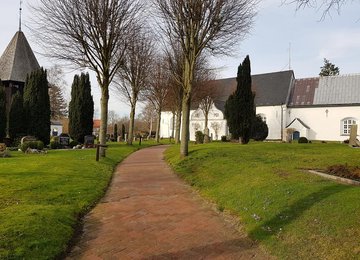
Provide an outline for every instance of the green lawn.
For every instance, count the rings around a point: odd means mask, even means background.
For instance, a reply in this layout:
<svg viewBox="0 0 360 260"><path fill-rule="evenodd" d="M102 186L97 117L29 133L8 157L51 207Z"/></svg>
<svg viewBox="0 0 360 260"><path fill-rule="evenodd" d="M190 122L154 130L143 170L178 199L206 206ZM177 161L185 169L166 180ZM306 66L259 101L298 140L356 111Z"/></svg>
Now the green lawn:
<svg viewBox="0 0 360 260"><path fill-rule="evenodd" d="M92 206L102 197L109 183L115 165L135 150L139 149L138 145L131 146L116 144L111 144L107 152L107 158L101 158L99 162L95 162L95 149L85 150L51 150L48 154L36 155L28 155L18 152L12 152L12 158L0 158L0 259L52 259L63 254L76 229L79 225L79 218L89 211ZM142 147L150 146L149 142L144 142Z"/></svg>
<svg viewBox="0 0 360 260"><path fill-rule="evenodd" d="M282 259L360 259L360 187L344 185L309 174L303 169L325 169L328 165L339 164L359 165L360 149L352 149L345 145L333 143L319 144L251 143L247 145L242 145L234 143L213 143L204 145L191 145L189 156L181 161L178 146L173 146L165 152L167 160L182 178L198 189L202 195L216 203L221 211L225 209L239 217L250 237L257 241L266 248L272 254Z"/></svg>

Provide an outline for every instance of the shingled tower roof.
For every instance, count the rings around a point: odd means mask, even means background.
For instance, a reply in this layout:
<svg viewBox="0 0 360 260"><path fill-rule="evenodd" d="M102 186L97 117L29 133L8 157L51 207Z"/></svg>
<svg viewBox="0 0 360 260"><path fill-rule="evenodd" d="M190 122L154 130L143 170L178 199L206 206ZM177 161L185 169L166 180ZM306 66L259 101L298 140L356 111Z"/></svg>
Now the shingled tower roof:
<svg viewBox="0 0 360 260"><path fill-rule="evenodd" d="M40 67L38 62L24 34L22 31L18 31L14 36L7 47L0 59L0 78L2 81L6 81L25 82L27 74L32 72Z"/></svg>

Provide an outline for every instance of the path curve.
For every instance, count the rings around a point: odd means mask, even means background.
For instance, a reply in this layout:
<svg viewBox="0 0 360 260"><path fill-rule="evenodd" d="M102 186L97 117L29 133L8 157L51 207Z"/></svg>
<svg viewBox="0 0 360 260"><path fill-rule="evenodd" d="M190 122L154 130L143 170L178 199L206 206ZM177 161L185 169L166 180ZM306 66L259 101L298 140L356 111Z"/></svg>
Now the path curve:
<svg viewBox="0 0 360 260"><path fill-rule="evenodd" d="M105 196L95 208L85 217L83 231L80 240L70 253L67 259L271 259L257 245L236 230L213 210L182 181L175 175L163 159L163 153L167 146L157 146L140 150L132 154L121 163L117 168L110 186Z"/></svg>

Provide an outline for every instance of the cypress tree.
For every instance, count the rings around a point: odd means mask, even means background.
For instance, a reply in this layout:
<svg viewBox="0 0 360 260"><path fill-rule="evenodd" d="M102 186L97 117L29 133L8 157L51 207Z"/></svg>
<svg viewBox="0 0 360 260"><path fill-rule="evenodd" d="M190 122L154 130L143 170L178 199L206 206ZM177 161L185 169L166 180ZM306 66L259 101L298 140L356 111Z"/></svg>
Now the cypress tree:
<svg viewBox="0 0 360 260"><path fill-rule="evenodd" d="M122 140L125 140L125 135L126 129L125 131L125 126L126 125L122 124L122 129L121 134Z"/></svg>
<svg viewBox="0 0 360 260"><path fill-rule="evenodd" d="M237 88L234 93L230 95L225 105L225 117L227 120L229 126L229 130L235 140L239 138L242 144L246 144L249 142L251 135L252 123L254 119L255 115L254 98L254 94L251 89L251 78L250 59L247 55L242 64L240 64L238 68L237 81Z"/></svg>
<svg viewBox="0 0 360 260"><path fill-rule="evenodd" d="M10 110L9 115L9 134L12 139L22 134L25 134L26 130L24 128L24 113L23 102L23 98L20 92L18 91L12 98Z"/></svg>
<svg viewBox="0 0 360 260"><path fill-rule="evenodd" d="M1 82L1 79L0 81L0 142L2 142L3 138L6 137L7 116L6 109L6 95L4 87Z"/></svg>
<svg viewBox="0 0 360 260"><path fill-rule="evenodd" d="M45 144L49 144L50 138L50 101L48 92L47 71L41 68L33 72L29 75L27 77L24 90L24 98L23 96L24 104L24 115L25 129L27 134L35 136Z"/></svg>
<svg viewBox="0 0 360 260"><path fill-rule="evenodd" d="M115 142L117 142L118 132L118 127L116 123L114 126L114 136Z"/></svg>
<svg viewBox="0 0 360 260"><path fill-rule="evenodd" d="M91 85L89 77L89 74L82 73L80 76L76 75L74 77L71 93L71 100L69 104L69 133L72 138L80 143L84 143L84 136L92 134L93 127L93 123L94 105L93 98L91 94Z"/></svg>

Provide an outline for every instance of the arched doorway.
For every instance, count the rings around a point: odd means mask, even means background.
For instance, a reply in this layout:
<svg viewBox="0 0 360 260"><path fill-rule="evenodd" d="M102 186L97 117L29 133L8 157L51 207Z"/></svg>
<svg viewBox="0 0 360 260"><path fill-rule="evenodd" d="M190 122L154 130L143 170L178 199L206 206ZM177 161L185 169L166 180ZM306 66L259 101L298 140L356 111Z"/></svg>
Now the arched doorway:
<svg viewBox="0 0 360 260"><path fill-rule="evenodd" d="M300 132L299 131L295 131L294 133L293 131L293 138L291 139L295 140L299 140L300 136Z"/></svg>

